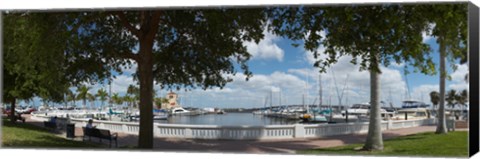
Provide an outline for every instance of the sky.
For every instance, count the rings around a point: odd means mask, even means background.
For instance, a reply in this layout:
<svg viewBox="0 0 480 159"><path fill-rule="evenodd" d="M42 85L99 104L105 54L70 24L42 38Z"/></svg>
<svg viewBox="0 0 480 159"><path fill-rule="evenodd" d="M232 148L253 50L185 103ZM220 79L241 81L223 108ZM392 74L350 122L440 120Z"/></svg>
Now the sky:
<svg viewBox="0 0 480 159"><path fill-rule="evenodd" d="M315 60L312 52L306 51L301 47L293 47L291 40L276 36L265 30L265 38L257 44L253 42L243 42L252 57L248 63L253 75L247 82L241 71L235 75L228 75L234 80L222 89L216 88L204 90L196 89L189 91L182 90L173 92L180 94L179 104L184 107L194 107L203 108L207 107L226 108L258 108L273 105L286 105L314 104L319 105L319 76L321 76L322 90L322 104L329 104L336 105L340 103L348 106L358 103L364 103L369 101L370 87L370 77L368 71L359 71L359 67L350 63L351 57L347 56L342 57L324 73L320 74L318 68L312 67ZM390 102L396 107L400 107L403 100L408 99L418 100L430 104L429 92L439 90L439 75L430 76L413 72L405 76L403 72L404 64L393 63L387 67L381 66L382 73L380 77L381 85L381 93L380 97L382 101ZM453 80L447 81L447 90L454 89L458 91L468 88L468 84L463 80L468 71L468 65L454 64L458 66L455 72L451 68L447 69ZM131 75L137 69L136 64L131 68L125 68L122 75L118 75L112 85L112 92L124 95L129 84L136 84ZM435 38L424 34L423 41L431 46L433 50L433 57L438 68L439 54ZM88 85L92 88L89 92L95 94L100 87L108 90L108 85ZM155 85L157 96L163 97L171 90L161 90L159 86ZM34 105L40 105L40 99L34 98ZM100 106L100 102L96 101L94 106ZM317 51L322 52L324 48L320 47ZM83 105L78 100L77 106ZM320 55L321 59L326 55ZM273 98L269 99L271 94Z"/></svg>

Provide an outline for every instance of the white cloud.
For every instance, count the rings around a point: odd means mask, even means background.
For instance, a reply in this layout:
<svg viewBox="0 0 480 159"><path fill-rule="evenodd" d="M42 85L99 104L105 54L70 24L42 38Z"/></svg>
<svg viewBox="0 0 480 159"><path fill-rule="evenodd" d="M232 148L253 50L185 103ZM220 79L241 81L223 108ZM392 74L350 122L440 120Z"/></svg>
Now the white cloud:
<svg viewBox="0 0 480 159"><path fill-rule="evenodd" d="M422 101L426 103L431 103L430 100L430 92L435 91L439 92L439 85L437 84L434 85L430 84L424 84L426 85L421 85L414 88L412 90L410 95L412 100L418 100ZM407 97L406 99L408 99Z"/></svg>
<svg viewBox="0 0 480 159"><path fill-rule="evenodd" d="M120 75L115 78L112 83L112 93L117 93L122 94L126 93L128 86L135 83L132 76L122 75Z"/></svg>
<svg viewBox="0 0 480 159"><path fill-rule="evenodd" d="M256 43L252 41L244 42L244 44L247 48L248 52L252 55L252 59L275 59L279 61L283 61L284 53L284 52L275 42L279 40L280 38L265 30L264 33L265 37L257 44Z"/></svg>
<svg viewBox="0 0 480 159"><path fill-rule="evenodd" d="M325 47L322 45L321 44L317 50L316 50L319 56L318 55L317 60L314 56L314 53L310 51L305 51L304 58L309 64L313 65L319 59L324 59L328 56L324 54L325 50ZM321 40L323 40L324 39L326 35L325 31L321 31L320 34L322 38ZM309 34L305 35L308 36L309 36Z"/></svg>
<svg viewBox="0 0 480 159"><path fill-rule="evenodd" d="M423 31L422 33L423 43L427 43L429 41L433 39L434 39L436 38L431 35L432 33L432 31L431 31L435 26L435 24L433 23L431 24L429 24L429 31L427 32Z"/></svg>
<svg viewBox="0 0 480 159"><path fill-rule="evenodd" d="M138 67L137 63L133 60L128 60L131 62L131 66L128 68L127 66L122 69L122 72L127 75L130 75L137 72L137 67Z"/></svg>
<svg viewBox="0 0 480 159"><path fill-rule="evenodd" d="M461 83L465 83L464 81L465 77L466 73L467 75L469 71L468 70L468 65L466 64L461 64L463 65L457 64L456 63L457 68L456 71L451 74L452 80L454 82Z"/></svg>

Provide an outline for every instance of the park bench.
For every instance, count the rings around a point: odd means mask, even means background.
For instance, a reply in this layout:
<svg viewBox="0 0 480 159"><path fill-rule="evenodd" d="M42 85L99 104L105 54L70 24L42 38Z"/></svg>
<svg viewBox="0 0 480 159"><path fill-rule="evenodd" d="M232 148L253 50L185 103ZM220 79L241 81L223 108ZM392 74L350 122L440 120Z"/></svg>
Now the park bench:
<svg viewBox="0 0 480 159"><path fill-rule="evenodd" d="M91 141L91 137L96 137L100 139L100 141L101 143L103 138L104 139L109 140L109 145L111 148L112 142L113 139L115 142L115 147L119 146L118 145L117 142L117 138L118 134L116 133L111 134L109 130L100 129L94 128L90 128L82 127L84 135L82 139L84 141L87 136L89 137L89 141Z"/></svg>
<svg viewBox="0 0 480 159"><path fill-rule="evenodd" d="M19 114L16 113L14 117L15 121L18 120L23 121L21 122L25 123L25 118L20 115L22 114L18 113ZM11 115L6 116L9 118L7 119L11 119Z"/></svg>
<svg viewBox="0 0 480 159"><path fill-rule="evenodd" d="M54 129L54 131L57 127L57 124L52 122L46 121L42 122L44 123L44 127Z"/></svg>

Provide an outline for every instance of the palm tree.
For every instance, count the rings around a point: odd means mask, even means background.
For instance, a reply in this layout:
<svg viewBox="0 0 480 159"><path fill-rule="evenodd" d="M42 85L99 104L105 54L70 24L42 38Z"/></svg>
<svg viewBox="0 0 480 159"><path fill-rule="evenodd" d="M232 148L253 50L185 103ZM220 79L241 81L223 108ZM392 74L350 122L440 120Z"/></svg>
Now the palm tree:
<svg viewBox="0 0 480 159"><path fill-rule="evenodd" d="M76 106L76 102L77 98L76 99L76 94L70 90L68 90L67 95L67 101L69 101L73 102L72 106Z"/></svg>
<svg viewBox="0 0 480 159"><path fill-rule="evenodd" d="M448 91L448 92L446 96L446 99L445 99L447 103L447 105L449 105L452 109L455 106L457 97L457 94L455 90L452 90Z"/></svg>
<svg viewBox="0 0 480 159"><path fill-rule="evenodd" d="M433 91L430 93L430 97L433 107L434 105L435 110L439 102L439 97L440 99L439 94L439 92L435 91Z"/></svg>
<svg viewBox="0 0 480 159"><path fill-rule="evenodd" d="M121 105L123 103L123 99L120 97L118 93L113 93L112 97L110 98L112 98L112 102L117 105Z"/></svg>
<svg viewBox="0 0 480 159"><path fill-rule="evenodd" d="M462 110L463 110L465 109L467 105L468 99L468 92L465 88L464 90L458 93L457 98L457 103L461 106L464 108ZM461 115L462 113L462 117L464 113L463 112L463 111L462 111Z"/></svg>
<svg viewBox="0 0 480 159"><path fill-rule="evenodd" d="M99 97L99 99L101 102L101 107L103 110L104 102L107 100L108 94L103 88L101 90L100 88L97 92L96 97Z"/></svg>
<svg viewBox="0 0 480 159"><path fill-rule="evenodd" d="M127 94L124 94L126 95L122 97L122 99L127 106L128 107L130 108L133 98Z"/></svg>
<svg viewBox="0 0 480 159"><path fill-rule="evenodd" d="M136 104L139 99L140 94L140 90L139 87L137 87L133 85L129 85L129 87L127 89L127 94L132 96L130 96L131 98L131 103L129 103L134 105L132 106L134 106L138 105Z"/></svg>
<svg viewBox="0 0 480 159"><path fill-rule="evenodd" d="M84 85L83 85L79 87L78 86L77 93L78 91L77 99L82 99L83 101L83 106L85 109L86 105L86 102L89 95L88 91L90 90L90 87L88 87Z"/></svg>
<svg viewBox="0 0 480 159"><path fill-rule="evenodd" d="M168 103L168 99L166 98L159 97L154 99L155 104L157 107L157 109L161 109L162 104L167 103Z"/></svg>
<svg viewBox="0 0 480 159"><path fill-rule="evenodd" d="M88 92L87 97L89 101L91 106L90 108L91 110L94 106L94 103L96 99L97 98L93 95L89 93Z"/></svg>

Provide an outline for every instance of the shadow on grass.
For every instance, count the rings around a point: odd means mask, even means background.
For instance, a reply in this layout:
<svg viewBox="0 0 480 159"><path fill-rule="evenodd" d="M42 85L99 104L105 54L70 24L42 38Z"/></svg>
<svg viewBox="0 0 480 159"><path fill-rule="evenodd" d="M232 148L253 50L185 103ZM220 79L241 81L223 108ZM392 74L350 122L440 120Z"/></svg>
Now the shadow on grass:
<svg viewBox="0 0 480 159"><path fill-rule="evenodd" d="M12 128L20 128L28 130L38 131L40 132L51 133L53 132L52 129L51 129L44 127L43 126L43 122L30 122L27 124L28 123L17 122L13 123L9 120L3 119L2 122L3 125L1 126Z"/></svg>

